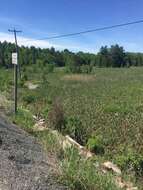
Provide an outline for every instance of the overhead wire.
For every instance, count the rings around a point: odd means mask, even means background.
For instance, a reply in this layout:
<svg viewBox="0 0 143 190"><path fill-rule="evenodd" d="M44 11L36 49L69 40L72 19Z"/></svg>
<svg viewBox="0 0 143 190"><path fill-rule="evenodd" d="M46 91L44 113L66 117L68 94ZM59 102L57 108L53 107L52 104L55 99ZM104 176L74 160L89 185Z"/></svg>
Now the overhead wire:
<svg viewBox="0 0 143 190"><path fill-rule="evenodd" d="M92 33L94 32L108 30L121 27L132 25L137 24L143 23L143 20L138 20L136 21L130 22L119 24L108 26L103 27L99 28L92 29L78 32L72 33L70 33L58 35L47 37L40 38L38 39L26 40L27 42L31 41L40 40L46 40L57 39L69 37L80 35L88 33Z"/></svg>

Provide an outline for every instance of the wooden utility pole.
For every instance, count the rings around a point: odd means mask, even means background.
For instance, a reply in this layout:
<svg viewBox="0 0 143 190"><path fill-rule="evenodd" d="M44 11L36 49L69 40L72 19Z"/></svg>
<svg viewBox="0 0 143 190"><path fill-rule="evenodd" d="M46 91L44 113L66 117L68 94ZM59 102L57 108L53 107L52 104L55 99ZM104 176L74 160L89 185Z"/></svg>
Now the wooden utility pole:
<svg viewBox="0 0 143 190"><path fill-rule="evenodd" d="M19 31L14 28L13 30L9 29L8 31L14 33L15 43L16 47L17 61L16 60L17 63L14 64L14 111L16 115L17 112L17 90L18 78L18 50L17 37L17 33L19 33L23 31Z"/></svg>

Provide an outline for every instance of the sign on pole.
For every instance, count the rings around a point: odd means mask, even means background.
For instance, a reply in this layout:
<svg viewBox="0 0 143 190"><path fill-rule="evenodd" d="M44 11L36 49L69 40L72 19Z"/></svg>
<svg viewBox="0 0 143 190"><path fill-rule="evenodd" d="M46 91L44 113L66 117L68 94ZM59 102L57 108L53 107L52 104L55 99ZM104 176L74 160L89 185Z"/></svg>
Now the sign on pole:
<svg viewBox="0 0 143 190"><path fill-rule="evenodd" d="M18 65L16 64L18 63L17 58L18 58L17 53L12 53L12 64Z"/></svg>

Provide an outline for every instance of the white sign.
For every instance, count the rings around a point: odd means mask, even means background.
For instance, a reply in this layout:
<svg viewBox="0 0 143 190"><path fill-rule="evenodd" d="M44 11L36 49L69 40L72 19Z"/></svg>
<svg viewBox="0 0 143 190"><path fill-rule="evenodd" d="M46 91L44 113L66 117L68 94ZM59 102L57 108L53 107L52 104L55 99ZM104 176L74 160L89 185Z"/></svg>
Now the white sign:
<svg viewBox="0 0 143 190"><path fill-rule="evenodd" d="M12 64L16 64L16 66L18 61L17 60L18 55L17 57L17 53L12 53Z"/></svg>

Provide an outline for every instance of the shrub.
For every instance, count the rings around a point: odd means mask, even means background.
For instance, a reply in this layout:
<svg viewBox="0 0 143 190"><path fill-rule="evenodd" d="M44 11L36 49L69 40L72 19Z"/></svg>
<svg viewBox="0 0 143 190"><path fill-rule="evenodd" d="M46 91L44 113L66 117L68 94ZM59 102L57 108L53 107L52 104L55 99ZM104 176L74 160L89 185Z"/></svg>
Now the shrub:
<svg viewBox="0 0 143 190"><path fill-rule="evenodd" d="M81 72L83 73L90 74L92 72L93 68L94 67L90 64L91 65L82 65L81 68Z"/></svg>
<svg viewBox="0 0 143 190"><path fill-rule="evenodd" d="M35 102L36 101L36 97L34 95L28 94L30 95L27 95L23 97L23 101L27 104L30 104Z"/></svg>
<svg viewBox="0 0 143 190"><path fill-rule="evenodd" d="M52 64L47 64L47 67L46 68L48 73L53 73L54 69L54 63Z"/></svg>
<svg viewBox="0 0 143 190"><path fill-rule="evenodd" d="M49 111L48 118L49 123L50 127L55 129L61 132L63 132L65 127L65 115L63 107L60 100L57 97L53 103L51 110Z"/></svg>
<svg viewBox="0 0 143 190"><path fill-rule="evenodd" d="M66 68L66 72L71 73L81 73L81 69L79 61L75 58L77 57L73 57L72 59L72 57L67 61Z"/></svg>
<svg viewBox="0 0 143 190"><path fill-rule="evenodd" d="M95 153L98 154L104 154L104 148L102 144L102 138L99 136L95 137L89 138L87 143L87 147L90 151Z"/></svg>

